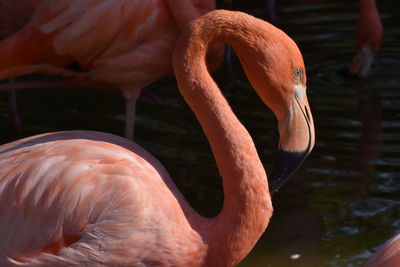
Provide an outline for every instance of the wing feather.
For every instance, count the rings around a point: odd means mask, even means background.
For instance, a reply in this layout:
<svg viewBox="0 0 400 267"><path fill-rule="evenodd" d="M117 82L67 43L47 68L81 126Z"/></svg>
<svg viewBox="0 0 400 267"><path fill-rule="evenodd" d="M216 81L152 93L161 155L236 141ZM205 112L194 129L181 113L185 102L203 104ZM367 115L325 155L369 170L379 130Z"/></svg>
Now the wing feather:
<svg viewBox="0 0 400 267"><path fill-rule="evenodd" d="M0 243L0 260L6 256L23 255L27 257L34 257L50 244L60 242L65 235L77 236L82 234L83 242L78 246L87 246L96 243L108 234L122 239L133 233L116 229L134 218L138 211L138 207L134 204L140 196L137 186L141 187L153 183L159 184L162 180L158 173L147 162L130 151L109 143L99 142L88 140L61 140L36 143L23 140L6 147L0 147L0 163L3 167L0 171L0 235L4 241ZM143 177L135 181L132 177ZM98 256L95 252L92 261ZM69 248L62 252L68 254ZM84 234L81 230L86 227Z"/></svg>
<svg viewBox="0 0 400 267"><path fill-rule="evenodd" d="M132 0L128 1L120 0L71 0L67 1L59 0L48 0L46 5L38 13L36 17L35 23L38 28L45 33L56 33L54 40L55 51L61 55L70 55L78 59L81 63L86 64L101 53L108 49L118 35L123 34L127 35L126 27L128 27L130 32L129 36L135 36L139 43L142 29L139 25L147 22L143 15L150 16L152 12L157 12L157 6L162 1L158 0ZM146 29L149 33L152 29L148 27ZM140 34L133 34L138 31Z"/></svg>
<svg viewBox="0 0 400 267"><path fill-rule="evenodd" d="M155 259L167 265L173 265L170 261L170 249L180 242L184 250L187 239L177 234L177 238L171 238L171 233L175 233L176 229L190 232L191 228L186 219L184 211L190 208L162 165L141 147L123 138L104 133L81 131L71 131L38 135L0 146L0 235L0 266L115 266L143 266ZM189 237L194 242L202 243L199 234L195 233ZM160 261L160 254L166 256Z"/></svg>

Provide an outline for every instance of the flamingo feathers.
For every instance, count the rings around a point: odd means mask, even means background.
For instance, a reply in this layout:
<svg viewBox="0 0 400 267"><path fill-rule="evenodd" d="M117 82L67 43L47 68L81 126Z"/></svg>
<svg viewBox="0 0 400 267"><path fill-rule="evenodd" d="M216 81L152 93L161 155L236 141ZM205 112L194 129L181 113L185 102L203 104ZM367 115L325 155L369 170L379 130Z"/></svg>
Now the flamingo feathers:
<svg viewBox="0 0 400 267"><path fill-rule="evenodd" d="M151 229L157 221L153 214L158 214L160 222L168 217L172 224L166 227L184 227L178 218L185 218L177 208L178 214L171 213L166 207L179 205L171 193L176 193L178 198L182 198L159 162L136 145L128 142L122 138L106 134L95 135L89 132L77 132L78 139L74 139L75 132L42 135L17 141L9 144L0 150L0 164L5 167L0 170L0 230L3 241L0 245L1 259L7 255L15 259L32 257L30 262L35 263L35 256L50 264L54 255L48 252L52 249L59 259L63 259L68 264L82 264L86 261L81 256L89 257L92 262L108 263L113 257L128 264L129 260L122 260L126 255L117 255L123 252L113 251L119 247L126 251L135 246L132 242L151 245L157 242L171 245L167 237L153 235ZM137 254L145 254L146 248L141 251L132 251L128 258L147 258ZM6 151L14 151L7 158L1 157ZM131 151L132 147L144 154L139 156ZM157 170L143 157L156 164ZM26 236L32 236L27 244ZM17 164L24 161L28 164ZM106 240L106 244L98 244Z"/></svg>
<svg viewBox="0 0 400 267"><path fill-rule="evenodd" d="M76 60L82 67L89 71L85 75L87 79L99 83L108 84L112 87L121 88L126 98L137 98L142 88L163 76L173 75L171 59L172 52L179 32L165 1L155 0L140 1L136 0L127 1L115 0L75 0L71 1L50 0L41 2L36 6L30 20L24 28L0 42L0 77L4 79L23 74L23 69L27 74L38 71L34 68L28 68L20 65L33 66L39 64L49 64L59 68L63 68ZM10 70L13 66L22 67L14 73Z"/></svg>

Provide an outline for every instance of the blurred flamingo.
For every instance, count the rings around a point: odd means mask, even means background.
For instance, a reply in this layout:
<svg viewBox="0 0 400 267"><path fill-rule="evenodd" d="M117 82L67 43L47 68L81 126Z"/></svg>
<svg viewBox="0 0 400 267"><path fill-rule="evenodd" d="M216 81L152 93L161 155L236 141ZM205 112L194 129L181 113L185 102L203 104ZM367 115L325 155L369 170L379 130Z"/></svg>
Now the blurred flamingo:
<svg viewBox="0 0 400 267"><path fill-rule="evenodd" d="M379 13L376 4L375 0L359 0L360 9L360 13L357 26L357 53L353 60L349 66L350 73L363 77L368 75L372 63L375 55L380 48L382 37L382 25Z"/></svg>
<svg viewBox="0 0 400 267"><path fill-rule="evenodd" d="M16 1L0 0L1 14L8 14L1 21L12 22L17 18L13 11L24 14L20 22L15 22L11 28L3 31L8 37L0 42L0 79L4 79L30 73L37 73L61 75L83 86L104 88L121 89L126 101L126 117L125 136L133 140L133 132L136 101L142 89L154 81L164 76L173 75L172 60L172 52L180 32L189 21L215 8L215 0L132 0L128 1L114 0L100 0L96 1L86 0L20 0ZM222 59L223 47L217 46L210 50L208 65L210 69L216 69ZM84 72L71 71L64 68L74 62L78 62Z"/></svg>
<svg viewBox="0 0 400 267"><path fill-rule="evenodd" d="M15 32L16 32L26 25L32 15L34 8L36 7L40 0L16 0L12 1L0 0L0 40L5 38ZM15 88L11 87L9 90L9 115L12 129L15 131L14 136L20 136L21 121L18 115L17 110L16 93ZM3 84L0 84L0 88L2 88ZM13 78L12 79L12 83L14 83Z"/></svg>
<svg viewBox="0 0 400 267"><path fill-rule="evenodd" d="M314 145L314 128L306 93L306 79L303 59L295 43L284 33L268 23L243 13L220 10L211 12L194 21L182 34L174 52L174 67L180 91L200 122L212 148L222 178L225 198L221 213L216 218L205 218L196 213L188 204L162 165L144 149L129 140L106 133L82 131L48 133L19 140L0 146L0 237L0 265L17 266L26 264L30 266L112 266L235 266L247 255L267 226L272 212L270 192L278 189L304 160ZM272 109L278 120L280 141L270 186L251 137L236 117L207 70L205 59L207 51L214 42L227 42L235 48L251 83L264 103Z"/></svg>

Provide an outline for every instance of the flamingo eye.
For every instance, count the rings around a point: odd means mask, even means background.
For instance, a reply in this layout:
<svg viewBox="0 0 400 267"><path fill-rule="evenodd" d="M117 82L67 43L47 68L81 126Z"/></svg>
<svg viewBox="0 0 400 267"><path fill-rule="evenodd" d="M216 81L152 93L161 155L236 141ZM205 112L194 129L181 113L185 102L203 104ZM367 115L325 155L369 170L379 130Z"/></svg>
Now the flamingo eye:
<svg viewBox="0 0 400 267"><path fill-rule="evenodd" d="M300 78L302 77L302 69L300 68L294 68L294 74L295 78L299 79Z"/></svg>

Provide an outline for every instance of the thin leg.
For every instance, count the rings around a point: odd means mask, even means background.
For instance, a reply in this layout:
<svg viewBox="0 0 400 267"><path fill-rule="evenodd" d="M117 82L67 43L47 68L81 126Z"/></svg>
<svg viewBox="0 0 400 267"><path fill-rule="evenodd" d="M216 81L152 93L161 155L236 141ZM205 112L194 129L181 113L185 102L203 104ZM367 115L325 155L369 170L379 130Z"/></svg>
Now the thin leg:
<svg viewBox="0 0 400 267"><path fill-rule="evenodd" d="M226 49L225 56L224 60L227 67L230 78L230 82L222 88L225 90L229 90L228 89L234 86L247 87L248 87L248 84L243 82L239 79L238 79L233 67L232 60L233 55L234 57L234 52L232 47L230 45L226 45Z"/></svg>
<svg viewBox="0 0 400 267"><path fill-rule="evenodd" d="M272 24L276 25L277 19L276 11L275 10L275 0L266 0L266 12L265 17L266 21L270 22Z"/></svg>
<svg viewBox="0 0 400 267"><path fill-rule="evenodd" d="M20 136L21 126L21 120L18 114L17 109L16 95L16 91L15 89L11 89L9 92L9 113L10 123L16 137L18 137ZM11 77L10 82L13 83L15 79Z"/></svg>
<svg viewBox="0 0 400 267"><path fill-rule="evenodd" d="M135 119L136 103L136 99L129 99L131 100L126 100L126 104L125 109L126 109L125 118L125 138L129 139L133 141L134 135L134 123Z"/></svg>

